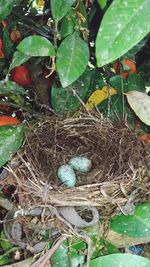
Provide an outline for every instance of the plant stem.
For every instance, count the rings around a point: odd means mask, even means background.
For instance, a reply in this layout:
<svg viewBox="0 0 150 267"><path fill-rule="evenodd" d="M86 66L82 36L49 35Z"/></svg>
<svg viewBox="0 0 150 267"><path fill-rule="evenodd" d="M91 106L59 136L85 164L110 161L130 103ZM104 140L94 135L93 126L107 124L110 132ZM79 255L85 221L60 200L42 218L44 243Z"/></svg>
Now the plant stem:
<svg viewBox="0 0 150 267"><path fill-rule="evenodd" d="M58 21L55 21L54 34L54 46L56 50L57 48L57 43L58 29Z"/></svg>

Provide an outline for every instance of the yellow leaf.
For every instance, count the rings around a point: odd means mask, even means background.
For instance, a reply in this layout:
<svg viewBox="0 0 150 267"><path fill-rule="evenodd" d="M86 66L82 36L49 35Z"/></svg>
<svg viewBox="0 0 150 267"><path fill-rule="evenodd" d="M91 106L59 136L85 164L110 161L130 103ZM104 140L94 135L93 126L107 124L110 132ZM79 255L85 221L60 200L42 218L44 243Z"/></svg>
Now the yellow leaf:
<svg viewBox="0 0 150 267"><path fill-rule="evenodd" d="M110 96L117 94L116 90L112 87L109 87L105 86L101 89L98 89L92 93L92 94L89 98L86 104L86 107L90 110L94 108L94 106L98 105L99 104Z"/></svg>
<svg viewBox="0 0 150 267"><path fill-rule="evenodd" d="M150 126L150 97L145 93L137 91L130 91L125 95L127 95L127 99L129 104L136 114L140 119L142 121L149 126Z"/></svg>
<svg viewBox="0 0 150 267"><path fill-rule="evenodd" d="M43 8L45 1L43 0L38 0L38 6L39 8Z"/></svg>

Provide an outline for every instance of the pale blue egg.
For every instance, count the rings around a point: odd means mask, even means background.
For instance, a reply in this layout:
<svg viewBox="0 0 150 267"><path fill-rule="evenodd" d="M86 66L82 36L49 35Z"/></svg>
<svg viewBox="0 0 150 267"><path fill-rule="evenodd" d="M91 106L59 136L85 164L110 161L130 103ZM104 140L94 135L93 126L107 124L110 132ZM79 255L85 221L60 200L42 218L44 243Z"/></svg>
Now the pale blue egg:
<svg viewBox="0 0 150 267"><path fill-rule="evenodd" d="M75 186L76 182L76 177L75 173L73 169L70 165L66 164L61 166L60 166L58 170L58 177L61 182L65 185L70 188L74 186Z"/></svg>
<svg viewBox="0 0 150 267"><path fill-rule="evenodd" d="M91 164L92 166L91 160L85 157L80 156L76 156L76 157L71 158L69 162L68 163L74 170L85 173L86 172L88 172L91 168Z"/></svg>

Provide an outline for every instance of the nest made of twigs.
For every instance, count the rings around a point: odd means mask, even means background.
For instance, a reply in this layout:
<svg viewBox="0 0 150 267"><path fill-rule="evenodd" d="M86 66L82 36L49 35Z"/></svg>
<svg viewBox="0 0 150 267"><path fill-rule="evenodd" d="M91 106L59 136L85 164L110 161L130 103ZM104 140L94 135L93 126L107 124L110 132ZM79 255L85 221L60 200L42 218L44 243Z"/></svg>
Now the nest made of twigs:
<svg viewBox="0 0 150 267"><path fill-rule="evenodd" d="M97 206L103 216L113 214L118 206L124 214L129 214L132 210L134 204L138 202L143 202L148 200L149 187L148 178L149 173L147 161L150 156L145 150L143 146L138 140L136 134L131 131L124 123L118 122L113 123L108 120L103 118L100 114L80 114L80 116L71 118L61 119L57 117L51 117L37 124L27 135L25 144L16 157L20 165L14 170L10 170L12 173L13 184L16 184L16 192L19 196L19 200L22 207L40 206L44 204L58 206ZM85 156L92 160L92 170L87 174L77 173L77 183L74 188L68 189L60 183L57 177L57 171L60 166L68 162L71 157L76 155Z"/></svg>

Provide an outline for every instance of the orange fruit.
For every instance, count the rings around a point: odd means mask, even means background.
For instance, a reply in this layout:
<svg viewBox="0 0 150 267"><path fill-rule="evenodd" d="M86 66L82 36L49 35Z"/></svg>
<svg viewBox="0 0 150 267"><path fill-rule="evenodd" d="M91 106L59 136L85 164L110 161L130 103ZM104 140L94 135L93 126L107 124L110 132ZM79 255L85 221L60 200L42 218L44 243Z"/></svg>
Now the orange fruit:
<svg viewBox="0 0 150 267"><path fill-rule="evenodd" d="M150 144L150 134L145 134L141 136L140 135L138 139L141 141L146 145L146 144Z"/></svg>
<svg viewBox="0 0 150 267"><path fill-rule="evenodd" d="M4 58L5 57L3 49L3 41L0 37L0 58Z"/></svg>
<svg viewBox="0 0 150 267"><path fill-rule="evenodd" d="M116 73L117 74L121 75L125 80L128 76L130 74L136 73L136 66L135 62L129 59L125 59L121 62L120 63L119 65L119 61L115 61L113 64L114 69Z"/></svg>
<svg viewBox="0 0 150 267"><path fill-rule="evenodd" d="M0 126L9 125L17 125L21 123L20 120L19 120L16 118L11 116L1 115L0 118Z"/></svg>
<svg viewBox="0 0 150 267"><path fill-rule="evenodd" d="M11 71L11 79L18 84L24 86L30 85L32 82L30 75L30 72L27 67L21 65L15 68Z"/></svg>
<svg viewBox="0 0 150 267"><path fill-rule="evenodd" d="M18 44L21 40L22 39L20 31L18 31L18 30L14 28L10 34L10 37L12 41L16 44Z"/></svg>
<svg viewBox="0 0 150 267"><path fill-rule="evenodd" d="M8 21L4 19L5 20L1 20L3 21L1 22L4 28L8 26Z"/></svg>

